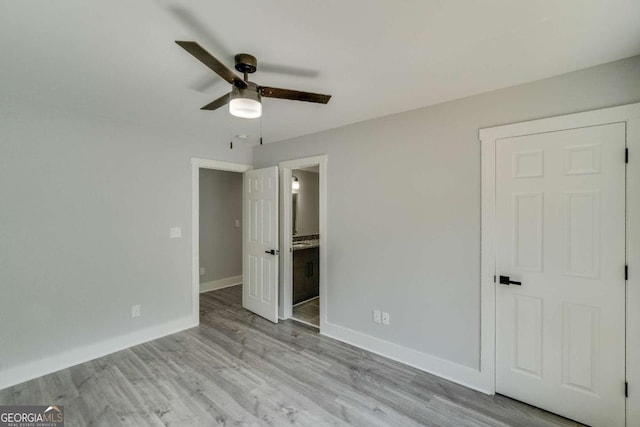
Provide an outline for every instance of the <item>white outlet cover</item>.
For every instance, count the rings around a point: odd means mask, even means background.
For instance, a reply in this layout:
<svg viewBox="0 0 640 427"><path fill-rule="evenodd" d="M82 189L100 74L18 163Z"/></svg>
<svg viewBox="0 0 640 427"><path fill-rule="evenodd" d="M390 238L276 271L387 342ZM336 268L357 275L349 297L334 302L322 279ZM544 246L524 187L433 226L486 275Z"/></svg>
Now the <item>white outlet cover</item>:
<svg viewBox="0 0 640 427"><path fill-rule="evenodd" d="M200 273L201 276L205 274L205 269L206 268L202 267L199 269Z"/></svg>
<svg viewBox="0 0 640 427"><path fill-rule="evenodd" d="M240 226L240 219L239 221L238 219L234 221L234 226L235 228L239 228Z"/></svg>
<svg viewBox="0 0 640 427"><path fill-rule="evenodd" d="M382 324L387 325L391 324L390 323L390 317L389 313L385 312L383 312L382 315Z"/></svg>
<svg viewBox="0 0 640 427"><path fill-rule="evenodd" d="M169 234L171 239L177 238L181 238L182 236L181 228L179 227L172 227L171 229L170 227L170 232Z"/></svg>
<svg viewBox="0 0 640 427"><path fill-rule="evenodd" d="M381 323L381 311L379 310L373 310L373 322L379 324Z"/></svg>

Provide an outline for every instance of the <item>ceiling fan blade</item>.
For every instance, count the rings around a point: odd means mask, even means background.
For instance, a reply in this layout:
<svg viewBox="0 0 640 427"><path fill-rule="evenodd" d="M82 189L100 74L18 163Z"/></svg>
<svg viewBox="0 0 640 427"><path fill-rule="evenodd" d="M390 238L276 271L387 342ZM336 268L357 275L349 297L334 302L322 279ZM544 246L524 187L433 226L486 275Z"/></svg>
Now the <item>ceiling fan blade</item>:
<svg viewBox="0 0 640 427"><path fill-rule="evenodd" d="M207 73L207 75L200 78L192 84L188 85L190 89L198 92L207 93L211 93L210 89L214 88L218 83L222 83L227 84L220 79L219 79L217 75L212 75Z"/></svg>
<svg viewBox="0 0 640 427"><path fill-rule="evenodd" d="M197 43L192 41L176 41L176 43L192 55L197 59L216 73L226 81L236 86L244 89L248 86L242 79L224 65L224 64L214 57Z"/></svg>
<svg viewBox="0 0 640 427"><path fill-rule="evenodd" d="M229 103L230 97L230 93L227 93L210 103L202 107L201 110L215 110Z"/></svg>
<svg viewBox="0 0 640 427"><path fill-rule="evenodd" d="M194 39L202 41L214 52L225 61L233 61L234 54L228 50L228 46L221 42L222 38L214 32L214 28L203 20L200 15L193 12L184 6L176 5L168 5L166 8L169 13L188 30L191 34L195 35Z"/></svg>
<svg viewBox="0 0 640 427"><path fill-rule="evenodd" d="M259 67L261 72L268 72L272 73L289 75L294 76L308 78L314 78L319 76L319 71L314 69L271 63L261 61Z"/></svg>
<svg viewBox="0 0 640 427"><path fill-rule="evenodd" d="M277 98L310 102L326 104L330 101L331 95L326 95L279 88L267 87L261 87L261 96L266 97Z"/></svg>

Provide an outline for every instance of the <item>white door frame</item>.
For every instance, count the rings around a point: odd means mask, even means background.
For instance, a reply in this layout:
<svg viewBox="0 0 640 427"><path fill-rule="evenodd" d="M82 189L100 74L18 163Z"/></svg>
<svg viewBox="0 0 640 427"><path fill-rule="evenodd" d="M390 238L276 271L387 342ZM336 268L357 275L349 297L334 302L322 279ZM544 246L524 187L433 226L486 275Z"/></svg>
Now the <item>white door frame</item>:
<svg viewBox="0 0 640 427"><path fill-rule="evenodd" d="M191 314L194 325L199 325L199 302L200 286L199 263L199 208L200 204L199 197L199 173L200 169L210 169L237 172L243 173L253 168L251 165L226 162L200 158L191 158L192 172L192 234L191 243L192 265L192 312ZM244 243L243 245L243 261L244 259Z"/></svg>
<svg viewBox="0 0 640 427"><path fill-rule="evenodd" d="M630 270L629 278L627 282L626 345L626 374L629 390L626 408L627 425L640 425L640 103L627 105L483 129L478 132L481 145L481 238L481 353L480 374L486 390L495 393L495 351L496 329L495 321L496 293L494 278L496 274L495 239L495 190L496 182L495 167L496 142L498 139L622 122L626 123L627 143L630 160L627 166L626 197L626 242L627 264Z"/></svg>
<svg viewBox="0 0 640 427"><path fill-rule="evenodd" d="M293 290L292 281L292 195L291 189L292 170L319 165L319 251L320 275L319 279L320 309L319 329L321 333L327 321L327 197L327 155L320 156L310 157L280 162L279 166L281 177L280 215L281 219L281 257L279 315L281 319L289 319L292 315L292 294Z"/></svg>

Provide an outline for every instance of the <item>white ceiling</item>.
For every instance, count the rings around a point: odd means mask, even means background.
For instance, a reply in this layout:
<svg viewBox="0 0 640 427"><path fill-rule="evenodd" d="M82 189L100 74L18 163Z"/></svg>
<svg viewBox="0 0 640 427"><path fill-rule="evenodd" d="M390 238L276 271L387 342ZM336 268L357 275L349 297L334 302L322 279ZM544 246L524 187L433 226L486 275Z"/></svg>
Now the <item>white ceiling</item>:
<svg viewBox="0 0 640 427"><path fill-rule="evenodd" d="M200 107L228 91L228 85L174 43L174 39L195 40L232 68L234 53L249 52L272 69L279 67L288 74L259 69L251 78L259 84L333 94L328 106L266 98L261 126L266 143L535 80L640 54L640 1L636 0L465 0L246 0L242 1L94 0L0 0L0 92L4 107L57 109L62 113L120 120L197 137L211 138L214 143L226 143L231 133L259 133L260 121L231 120L227 110L199 111Z"/></svg>

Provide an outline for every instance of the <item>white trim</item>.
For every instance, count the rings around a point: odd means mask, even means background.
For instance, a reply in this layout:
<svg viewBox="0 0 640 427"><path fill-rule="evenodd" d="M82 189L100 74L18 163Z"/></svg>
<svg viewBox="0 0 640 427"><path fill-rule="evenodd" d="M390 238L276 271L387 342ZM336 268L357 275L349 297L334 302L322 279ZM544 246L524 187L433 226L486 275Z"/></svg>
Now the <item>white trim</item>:
<svg viewBox="0 0 640 427"><path fill-rule="evenodd" d="M228 171L244 173L248 170L253 169L251 165L233 163L201 158L191 158L192 172L192 222L191 226L192 232L191 240L192 252L191 262L192 268L192 310L191 317L196 326L199 324L199 300L200 286L199 263L199 169L211 169Z"/></svg>
<svg viewBox="0 0 640 427"><path fill-rule="evenodd" d="M549 132L621 122L627 121L631 118L635 117L639 114L640 104L630 104L626 105L590 111L511 124L501 126L479 129L479 140L484 141Z"/></svg>
<svg viewBox="0 0 640 427"><path fill-rule="evenodd" d="M640 104L635 104L639 107L634 117L630 117L627 121L627 143L630 158L627 167L627 213L626 224L627 264L630 270L627 285L627 308L626 341L627 349L626 358L627 380L629 384L629 396L627 400L627 426L640 426L640 184Z"/></svg>
<svg viewBox="0 0 640 427"><path fill-rule="evenodd" d="M324 335L355 346L443 378L484 393L491 394L491 390L487 388L481 372L476 369L458 364L406 347L347 328L326 322L320 333Z"/></svg>
<svg viewBox="0 0 640 427"><path fill-rule="evenodd" d="M483 375L485 385L491 394L495 394L495 284L493 280L495 272L495 144L482 142L481 153L481 262L480 282L481 286L480 293L481 300L480 317L481 328L480 343L481 347L480 358L480 371Z"/></svg>
<svg viewBox="0 0 640 427"><path fill-rule="evenodd" d="M300 302L292 305L292 307L296 307L303 304L308 303L306 302L312 301L316 299L319 299L319 296L317 296Z"/></svg>
<svg viewBox="0 0 640 427"><path fill-rule="evenodd" d="M243 275L234 276L221 279L213 281L205 282L200 284L200 293L203 293L224 288L242 284L243 280Z"/></svg>
<svg viewBox="0 0 640 427"><path fill-rule="evenodd" d="M292 178L291 169L286 170L281 166L279 167L281 184L280 191L280 208L281 230L279 273L280 282L279 285L279 304L278 313L280 318L284 320L292 317L292 291L288 291L292 288L292 257L293 253L292 242L292 233L288 231L292 229L292 197L286 195L291 187Z"/></svg>
<svg viewBox="0 0 640 427"><path fill-rule="evenodd" d="M315 165L319 165L319 236L320 280L319 288L320 310L319 328L321 332L327 322L327 231L327 168L328 158L326 154L317 156L279 162L281 177L281 215L282 225L280 234L282 239L281 244L281 278L280 283L282 296L280 300L279 316L285 320L292 316L292 251L291 243L292 239L291 224L291 170Z"/></svg>
<svg viewBox="0 0 640 427"><path fill-rule="evenodd" d="M640 103L627 105L483 129L479 131L482 161L481 244L481 374L489 392L495 393L495 285L492 278L495 273L494 221L495 217L495 154L496 140L504 138L622 122L626 122L627 138L627 145L630 155L630 162L627 166L627 184L626 237L627 263L630 267L630 274L627 285L626 348L626 368L629 385L629 395L626 406L627 425L640 425L640 184Z"/></svg>
<svg viewBox="0 0 640 427"><path fill-rule="evenodd" d="M305 325L319 330L319 326L308 322L298 318L292 316L290 319L291 320Z"/></svg>
<svg viewBox="0 0 640 427"><path fill-rule="evenodd" d="M3 370L0 377L0 390L36 378L96 359L150 341L197 326L189 316L179 319L114 337L95 343L76 348L38 360L30 362L16 367Z"/></svg>
<svg viewBox="0 0 640 427"><path fill-rule="evenodd" d="M222 171L240 172L242 173L254 168L252 165L234 163L222 161L208 159L198 158L191 158L191 165L200 168L205 169L224 170Z"/></svg>

